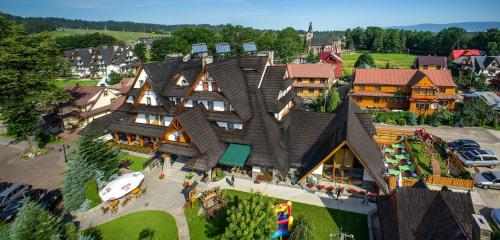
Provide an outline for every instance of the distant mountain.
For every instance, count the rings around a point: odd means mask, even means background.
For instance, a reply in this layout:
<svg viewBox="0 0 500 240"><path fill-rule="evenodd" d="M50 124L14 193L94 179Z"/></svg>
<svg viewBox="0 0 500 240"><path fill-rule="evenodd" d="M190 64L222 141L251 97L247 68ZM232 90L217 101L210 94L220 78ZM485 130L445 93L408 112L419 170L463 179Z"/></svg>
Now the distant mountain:
<svg viewBox="0 0 500 240"><path fill-rule="evenodd" d="M500 22L458 22L460 23L437 24L427 23L414 25L400 26L395 26L387 27L385 28L394 29L413 30L418 31L425 31L438 32L445 28L454 27L464 28L468 32L473 32L484 31L491 28L500 28Z"/></svg>

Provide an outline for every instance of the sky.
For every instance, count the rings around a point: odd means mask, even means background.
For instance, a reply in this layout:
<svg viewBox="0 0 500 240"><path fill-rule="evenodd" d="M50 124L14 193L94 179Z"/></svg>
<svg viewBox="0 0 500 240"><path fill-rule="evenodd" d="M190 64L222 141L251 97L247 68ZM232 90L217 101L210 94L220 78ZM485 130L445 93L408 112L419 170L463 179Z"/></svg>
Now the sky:
<svg viewBox="0 0 500 240"><path fill-rule="evenodd" d="M252 0L0 0L0 11L19 16L28 16L61 17L75 19L128 21L167 24L200 24L204 23L213 24L237 24L262 29L280 29L290 26L298 29L307 30L309 22L313 23L314 30L343 30L347 28L373 26L393 26L410 25L424 23L450 23L470 21L500 21L500 0L392 0Z"/></svg>

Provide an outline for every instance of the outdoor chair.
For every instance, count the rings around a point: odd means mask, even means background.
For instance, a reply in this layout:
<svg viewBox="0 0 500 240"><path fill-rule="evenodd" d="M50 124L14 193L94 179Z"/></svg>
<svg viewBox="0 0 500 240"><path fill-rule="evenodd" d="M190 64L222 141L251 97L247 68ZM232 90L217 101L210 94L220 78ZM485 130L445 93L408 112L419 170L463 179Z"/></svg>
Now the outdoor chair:
<svg viewBox="0 0 500 240"><path fill-rule="evenodd" d="M118 210L118 206L115 206L111 208L111 212L112 214L116 214Z"/></svg>
<svg viewBox="0 0 500 240"><path fill-rule="evenodd" d="M147 190L147 186L144 186L141 191L141 194L145 194Z"/></svg>
<svg viewBox="0 0 500 240"><path fill-rule="evenodd" d="M121 203L122 207L124 207L129 203L130 199L126 198L122 201L122 205Z"/></svg>
<svg viewBox="0 0 500 240"><path fill-rule="evenodd" d="M104 207L103 205L101 208L103 215L109 212L109 206Z"/></svg>

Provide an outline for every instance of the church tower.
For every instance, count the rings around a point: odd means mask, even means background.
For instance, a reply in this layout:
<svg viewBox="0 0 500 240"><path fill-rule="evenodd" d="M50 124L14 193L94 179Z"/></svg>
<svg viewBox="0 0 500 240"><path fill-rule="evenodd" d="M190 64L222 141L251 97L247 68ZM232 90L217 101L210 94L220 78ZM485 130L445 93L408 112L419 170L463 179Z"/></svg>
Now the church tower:
<svg viewBox="0 0 500 240"><path fill-rule="evenodd" d="M307 34L306 35L306 40L309 44L313 38L313 35L312 22L310 22Z"/></svg>

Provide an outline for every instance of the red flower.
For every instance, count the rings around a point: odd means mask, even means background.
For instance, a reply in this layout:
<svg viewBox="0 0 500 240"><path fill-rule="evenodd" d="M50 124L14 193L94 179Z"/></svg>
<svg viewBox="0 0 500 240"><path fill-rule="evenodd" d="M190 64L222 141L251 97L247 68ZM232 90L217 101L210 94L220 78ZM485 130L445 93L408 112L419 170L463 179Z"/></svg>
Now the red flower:
<svg viewBox="0 0 500 240"><path fill-rule="evenodd" d="M321 191L322 190L323 190L325 186L320 184L319 183L316 187L317 189Z"/></svg>
<svg viewBox="0 0 500 240"><path fill-rule="evenodd" d="M334 188L333 186L328 186L327 189L327 191L332 192L333 192Z"/></svg>
<svg viewBox="0 0 500 240"><path fill-rule="evenodd" d="M307 183L306 187L307 186L309 188L313 188L314 186L314 184L312 183Z"/></svg>

